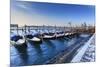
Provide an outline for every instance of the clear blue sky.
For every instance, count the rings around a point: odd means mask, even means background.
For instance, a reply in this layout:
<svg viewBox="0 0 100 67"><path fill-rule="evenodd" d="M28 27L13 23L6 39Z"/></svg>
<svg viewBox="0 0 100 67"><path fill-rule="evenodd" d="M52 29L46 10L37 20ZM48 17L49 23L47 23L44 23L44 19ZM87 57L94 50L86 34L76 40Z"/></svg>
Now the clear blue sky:
<svg viewBox="0 0 100 67"><path fill-rule="evenodd" d="M14 1L15 2L12 2L11 8L12 12L11 14L12 14L12 22L10 23L16 23L24 25L24 24L37 25L35 24L40 25L44 24L47 25L66 25L69 23L67 22L72 22L72 24L77 24L77 25L82 23L85 22L88 24L94 24L95 22L95 6L91 5L83 5L67 4L62 4L52 3L48 3L32 2L23 2L17 1L19 2ZM14 17L16 18L13 19L13 17Z"/></svg>

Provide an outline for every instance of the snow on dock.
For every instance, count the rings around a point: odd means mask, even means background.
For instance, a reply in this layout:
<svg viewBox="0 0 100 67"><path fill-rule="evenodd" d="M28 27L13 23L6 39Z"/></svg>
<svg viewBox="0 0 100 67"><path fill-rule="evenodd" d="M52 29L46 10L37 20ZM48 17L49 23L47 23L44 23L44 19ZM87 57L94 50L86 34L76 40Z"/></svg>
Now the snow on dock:
<svg viewBox="0 0 100 67"><path fill-rule="evenodd" d="M85 45L81 48L77 51L79 51L77 55L76 53L76 55L72 60L71 62L83 62L87 61L85 62L91 61L95 61L95 33L89 40L86 44L85 42ZM82 36L83 36L83 35L82 34Z"/></svg>

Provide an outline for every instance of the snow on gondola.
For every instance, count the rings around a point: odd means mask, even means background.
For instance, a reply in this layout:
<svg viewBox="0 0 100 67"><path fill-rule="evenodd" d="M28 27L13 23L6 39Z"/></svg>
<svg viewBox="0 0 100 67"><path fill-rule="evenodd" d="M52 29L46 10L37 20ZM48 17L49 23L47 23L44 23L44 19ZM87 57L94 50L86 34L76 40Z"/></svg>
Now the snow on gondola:
<svg viewBox="0 0 100 67"><path fill-rule="evenodd" d="M28 42L34 44L38 44L42 43L42 41L40 37L40 34L32 32L30 33L29 33L26 35L25 36Z"/></svg>
<svg viewBox="0 0 100 67"><path fill-rule="evenodd" d="M41 39L37 37L34 37L30 39L27 39L30 43L35 44L41 44L42 42L42 40Z"/></svg>
<svg viewBox="0 0 100 67"><path fill-rule="evenodd" d="M11 47L13 44L13 46L18 47L27 47L26 41L24 35L21 34L23 34L20 30L19 33L15 31L12 31L10 38Z"/></svg>
<svg viewBox="0 0 100 67"><path fill-rule="evenodd" d="M55 39L55 35L44 35L43 38L45 40L51 39L54 40Z"/></svg>
<svg viewBox="0 0 100 67"><path fill-rule="evenodd" d="M11 45L12 45L16 47L27 47L26 42L26 41L23 37L19 35L14 35L16 36L11 37L11 42L10 40Z"/></svg>
<svg viewBox="0 0 100 67"><path fill-rule="evenodd" d="M56 38L60 38L64 37L64 33L58 33L60 34L56 34Z"/></svg>

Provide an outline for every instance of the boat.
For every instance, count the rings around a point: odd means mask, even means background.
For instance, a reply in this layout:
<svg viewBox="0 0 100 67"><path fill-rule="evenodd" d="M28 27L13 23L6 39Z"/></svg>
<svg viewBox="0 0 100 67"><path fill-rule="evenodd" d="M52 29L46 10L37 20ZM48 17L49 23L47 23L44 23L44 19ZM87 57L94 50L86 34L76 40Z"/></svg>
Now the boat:
<svg viewBox="0 0 100 67"><path fill-rule="evenodd" d="M23 37L19 35L13 35L15 36L11 36L10 40L13 41L18 41L19 39L23 39Z"/></svg>
<svg viewBox="0 0 100 67"><path fill-rule="evenodd" d="M54 39L52 40L56 39L55 35L44 35L43 38L43 40Z"/></svg>
<svg viewBox="0 0 100 67"><path fill-rule="evenodd" d="M12 46L19 47L27 47L26 41L23 37L19 35L20 36L16 35L12 37L10 42Z"/></svg>
<svg viewBox="0 0 100 67"><path fill-rule="evenodd" d="M56 38L60 38L64 37L64 33L58 33L60 34L56 34Z"/></svg>
<svg viewBox="0 0 100 67"><path fill-rule="evenodd" d="M34 36L33 38L29 39L30 38L26 39L29 40L27 41L33 44L41 44L42 42L43 41L39 38Z"/></svg>
<svg viewBox="0 0 100 67"><path fill-rule="evenodd" d="M55 34L56 33L52 33L51 32L47 33L43 33L43 37L42 35L43 40L47 40L52 39L52 40L56 39Z"/></svg>

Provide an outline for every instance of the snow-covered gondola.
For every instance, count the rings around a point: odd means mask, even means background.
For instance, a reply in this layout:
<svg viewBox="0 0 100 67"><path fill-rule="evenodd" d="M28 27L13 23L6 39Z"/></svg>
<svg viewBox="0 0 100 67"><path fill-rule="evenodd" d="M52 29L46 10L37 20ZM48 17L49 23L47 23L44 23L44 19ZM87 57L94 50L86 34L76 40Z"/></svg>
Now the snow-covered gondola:
<svg viewBox="0 0 100 67"><path fill-rule="evenodd" d="M56 38L60 38L64 37L64 33L60 34L56 34Z"/></svg>
<svg viewBox="0 0 100 67"><path fill-rule="evenodd" d="M10 39L13 41L18 41L19 39L23 39L23 37L19 35L13 35L13 37L12 35Z"/></svg>
<svg viewBox="0 0 100 67"><path fill-rule="evenodd" d="M42 42L43 41L39 38L34 36L33 38L29 39L30 38L26 39L29 40L27 41L33 44L41 44Z"/></svg>
<svg viewBox="0 0 100 67"><path fill-rule="evenodd" d="M67 37L71 39L72 38L78 35L75 34L77 33L65 33L65 37Z"/></svg>
<svg viewBox="0 0 100 67"><path fill-rule="evenodd" d="M55 35L44 35L43 38L43 40L53 39L52 40L56 39Z"/></svg>
<svg viewBox="0 0 100 67"><path fill-rule="evenodd" d="M43 33L42 36L43 34L42 39L44 40L48 40L53 39L51 40L57 39L55 37L55 33L49 32L47 33Z"/></svg>
<svg viewBox="0 0 100 67"><path fill-rule="evenodd" d="M25 35L26 38L29 43L34 44L38 44L42 43L42 41L40 37L40 34L36 33L37 34L31 34L33 33Z"/></svg>
<svg viewBox="0 0 100 67"><path fill-rule="evenodd" d="M10 40L11 45L12 45L16 47L27 47L26 41L23 37L19 35L14 35L16 36L11 37L11 42Z"/></svg>

